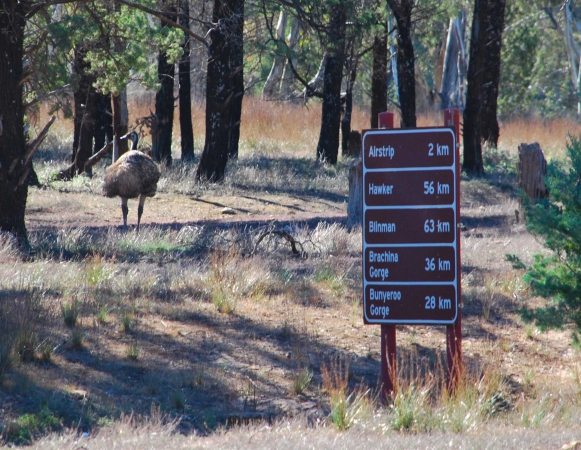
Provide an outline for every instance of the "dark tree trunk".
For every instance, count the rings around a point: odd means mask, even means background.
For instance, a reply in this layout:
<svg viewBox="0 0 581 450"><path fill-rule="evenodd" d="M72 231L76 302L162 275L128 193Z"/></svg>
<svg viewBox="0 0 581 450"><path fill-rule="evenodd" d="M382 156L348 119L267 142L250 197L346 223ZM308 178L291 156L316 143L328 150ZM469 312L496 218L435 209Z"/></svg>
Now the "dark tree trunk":
<svg viewBox="0 0 581 450"><path fill-rule="evenodd" d="M161 85L160 89L156 94L156 116L158 120L158 125L157 134L151 137L153 141L152 148L152 156L154 160L163 164L170 166L172 162L171 146L172 142L172 133L174 113L174 87L175 65L169 63L165 52L161 52L158 56L158 79ZM169 7L168 10L175 13L175 7ZM167 26L163 21L161 26ZM170 15L171 20L174 16Z"/></svg>
<svg viewBox="0 0 581 450"><path fill-rule="evenodd" d="M124 100L125 93L121 93L120 95L112 96L113 126L114 137L118 150L118 155L114 152L113 159L115 160L128 151L128 139L121 140L120 138L128 133L128 127L126 113L124 110Z"/></svg>
<svg viewBox="0 0 581 450"><path fill-rule="evenodd" d="M228 41L229 50L231 57L231 68L232 98L230 102L229 149L229 157L234 159L238 158L242 105L244 93L244 74L243 70L244 66L243 36L244 16L244 0L234 1L231 31L232 35Z"/></svg>
<svg viewBox="0 0 581 450"><path fill-rule="evenodd" d="M504 26L505 8L506 0L489 1L488 23L485 32L485 40L487 43L485 47L485 54L484 58L485 68L484 72L486 79L482 87L482 112L480 116L482 127L482 140L492 146L496 148L498 143L499 135L499 128L497 116L497 107L499 87L501 71L501 57L502 33Z"/></svg>
<svg viewBox="0 0 581 450"><path fill-rule="evenodd" d="M499 78L500 78L500 62L501 40L504 18L505 0L475 0L471 39L470 56L467 78L467 86L466 105L463 118L464 151L463 170L472 175L480 176L484 174L482 155L482 143L487 142L496 147L499 134L498 123L496 114Z"/></svg>
<svg viewBox="0 0 581 450"><path fill-rule="evenodd" d="M181 144L181 157L182 161L192 160L194 157L194 139L192 123L191 96L190 59L190 38L186 35L182 48L184 53L179 63L179 100L180 122ZM189 29L189 0L182 0L181 7L181 12L184 16L180 17L180 24Z"/></svg>
<svg viewBox="0 0 581 450"><path fill-rule="evenodd" d="M353 104L353 87L356 80L358 62L353 54L351 54L351 68L349 72L349 78L346 89L345 98L344 114L341 123L341 134L342 138L341 141L342 156L345 156L349 154L348 147L349 140L351 133L351 123Z"/></svg>
<svg viewBox="0 0 581 450"><path fill-rule="evenodd" d="M236 38L232 28L238 19L232 16L243 10L244 0L214 0L212 23L218 23L222 25L212 29L209 34L210 41L206 83L206 134L204 147L197 170L196 179L202 181L219 182L223 180L231 144L231 103L235 95L234 79L236 75L234 71L238 68L233 66L232 45L228 40Z"/></svg>
<svg viewBox="0 0 581 450"><path fill-rule="evenodd" d="M401 128L416 127L416 109L415 102L416 98L415 87L415 58L411 31L411 17L414 4L414 0L387 0L389 6L395 18L397 30L397 53L396 57L398 76L399 95L401 110Z"/></svg>
<svg viewBox="0 0 581 450"><path fill-rule="evenodd" d="M341 86L345 56L345 31L346 13L345 6L341 1L331 5L328 40L325 59L326 63L323 84L323 97L321 127L317 150L317 160L337 164L339 144L339 133L341 118Z"/></svg>
<svg viewBox="0 0 581 450"><path fill-rule="evenodd" d="M25 224L25 212L28 190L26 180L28 169L25 159L24 114L22 85L21 81L23 77L23 49L25 18L28 2L12 2L3 0L0 7L0 86L0 115L2 119L0 137L0 230L14 233L22 245L27 246L28 242Z"/></svg>
<svg viewBox="0 0 581 450"><path fill-rule="evenodd" d="M96 100L96 111L95 128L93 153L95 153L105 146L106 142L111 142L113 138L112 113L111 100L111 94L105 94L97 93Z"/></svg>
<svg viewBox="0 0 581 450"><path fill-rule="evenodd" d="M84 169L86 161L92 156L95 127L97 93L93 85L96 78L88 73L89 65L85 60L88 49L81 47L75 49L73 65L73 69L77 84L74 94L74 128L73 151L73 161L75 165L75 173L80 174Z"/></svg>
<svg viewBox="0 0 581 450"><path fill-rule="evenodd" d="M373 61L371 87L371 128L378 128L378 114L387 110L387 72L388 68L387 49L387 28L385 28L382 33L375 36L373 46Z"/></svg>

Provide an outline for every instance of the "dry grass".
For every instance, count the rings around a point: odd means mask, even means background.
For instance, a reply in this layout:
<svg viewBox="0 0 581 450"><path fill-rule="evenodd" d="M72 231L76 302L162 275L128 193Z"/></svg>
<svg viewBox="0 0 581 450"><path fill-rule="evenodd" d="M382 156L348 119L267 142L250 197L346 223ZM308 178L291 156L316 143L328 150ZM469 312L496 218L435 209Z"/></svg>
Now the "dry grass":
<svg viewBox="0 0 581 450"><path fill-rule="evenodd" d="M345 213L347 161L334 168L314 165L320 107L290 108L246 98L240 160L230 165L227 183L220 186L199 186L192 182L194 166L178 164L163 173L158 196L145 207L155 225L146 224L139 233L123 231L104 221L106 206L99 203L100 167L93 179L78 177L72 184L48 182L42 191L32 190L29 214L32 255L23 259L8 236L0 236L0 351L0 376L0 433L7 443L33 443L36 448L283 448L557 448L577 438L581 411L579 355L572 350L567 332L538 333L521 322L517 310L523 303L538 304L503 255L512 252L527 261L541 248L513 216L517 203L512 176L502 167L483 180L463 180L462 220L467 229L462 233L464 346L465 375L455 395L447 394L444 367L445 339L442 327L398 327L398 386L387 407L378 402L379 330L361 323L361 229L348 230L335 219L314 224L296 220L283 227L300 245L304 255L294 256L287 241L274 233L261 238L273 225L240 223L222 227L194 222L190 216L169 213L206 202L217 209L230 205L251 218L256 212L242 203L253 197L275 218L282 203L299 217L308 202L322 205L319 212ZM45 181L68 158L68 127L58 124L36 167ZM514 155L516 144L544 124L510 124L504 126L501 150ZM567 130L576 130L572 123L558 122L533 136L544 145L564 141ZM198 152L203 140L203 111L196 105L194 121ZM150 99L145 98L131 106L132 118L149 113ZM354 128L367 128L368 117L357 110ZM18 334L23 327L13 318L25 318L28 333ZM90 211L102 221L87 218L89 204L99 206ZM437 118L421 118L420 125L436 124ZM511 165L513 160L499 156L495 160ZM64 428L70 431L40 437Z"/></svg>
<svg viewBox="0 0 581 450"><path fill-rule="evenodd" d="M581 133L581 125L572 119L557 119L550 121L544 122L538 119L514 119L501 125L500 139L499 146L501 148L516 152L520 143L529 143L538 142L541 146L545 155L549 159L559 159L565 156L565 147L567 140L567 136L570 134L577 136Z"/></svg>

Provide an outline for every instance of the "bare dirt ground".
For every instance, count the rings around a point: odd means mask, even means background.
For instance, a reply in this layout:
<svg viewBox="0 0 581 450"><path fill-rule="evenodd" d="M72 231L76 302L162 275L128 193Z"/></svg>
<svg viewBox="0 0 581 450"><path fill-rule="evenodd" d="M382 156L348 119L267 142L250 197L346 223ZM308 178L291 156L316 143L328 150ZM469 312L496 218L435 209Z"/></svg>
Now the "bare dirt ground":
<svg viewBox="0 0 581 450"><path fill-rule="evenodd" d="M120 316L111 313L103 326L87 315L84 320L85 350L74 351L64 329L60 331L61 344L49 364L37 363L18 366L17 375L7 378L8 389L0 390L0 422L25 409L31 395L56 400L78 418L81 431L91 426L87 417L117 417L121 412L147 415L153 403L182 420L178 428L184 433L208 433L218 424L248 423L288 416L306 417L311 424L325 419L329 412L328 397L321 387L321 366L336 357L349 362L351 384L378 388L380 366L379 327L362 324L359 285L355 280L339 293L326 283L293 284L294 291L239 303L234 314L219 314L213 304L189 298L158 303L154 308L140 307L130 333L122 333ZM526 326L515 311L527 301L538 305L541 300L531 298L518 273L513 270L503 255L516 254L526 262L543 249L514 214L518 204L512 187L480 180L463 181L462 210L463 335L464 361L471 370L499 369L510 389L510 405L517 409L520 399L541 393L545 386L562 386L562 392L575 392L578 355L572 350L568 331L539 332ZM347 198L332 200L320 198L264 194L237 196L201 194L195 197L161 193L146 202L142 226L169 229L201 225L208 227L228 223L283 221L344 223ZM27 226L30 232L71 227L108 228L122 223L119 199L109 199L86 193L66 193L31 188L27 210ZM398 326L398 365L403 368L423 364L435 368L445 355L445 328L430 326ZM524 447L509 437L498 440L500 447L527 448L561 448L575 433L555 434L551 445L538 447L531 436ZM324 262L356 278L361 266L361 256L331 258ZM290 255L277 263L297 274L312 274L314 261L294 258ZM293 393L293 382L302 368L311 367L315 374L311 386L300 394ZM127 359L127 348L137 341L141 352L136 360ZM137 202L130 202L129 224L136 223ZM212 441L218 447L237 448L231 437L228 444ZM451 439L442 438L442 447L455 445ZM401 445L419 448L410 440L403 440ZM488 448L485 439L473 448ZM285 444L287 448L308 448L303 445ZM146 264L138 270L160 270ZM266 434L259 447L268 448Z"/></svg>
<svg viewBox="0 0 581 450"><path fill-rule="evenodd" d="M191 196L163 193L158 193L156 196L147 200L142 221L142 225L171 225L182 226L195 223L267 221L272 220L299 221L315 217L340 219L346 215L346 203L308 196L269 194L265 193L231 196L204 194ZM58 192L53 190L31 189L26 216L28 230L34 230L46 227L89 226L117 226L123 223L119 199L111 199L87 193L76 193ZM135 225L137 218L137 201L129 201L128 225Z"/></svg>

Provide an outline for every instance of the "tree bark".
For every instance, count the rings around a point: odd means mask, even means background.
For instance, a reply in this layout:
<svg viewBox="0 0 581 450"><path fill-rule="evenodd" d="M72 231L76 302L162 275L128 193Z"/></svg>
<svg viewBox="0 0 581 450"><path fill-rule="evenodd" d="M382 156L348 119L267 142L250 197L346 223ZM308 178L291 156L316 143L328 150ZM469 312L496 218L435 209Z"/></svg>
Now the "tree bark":
<svg viewBox="0 0 581 450"><path fill-rule="evenodd" d="M345 40L346 12L345 5L341 2L337 2L330 7L330 18L327 48L325 58L326 62L323 83L323 98L321 126L316 156L318 161L322 161L332 164L337 164L339 143L339 132L341 117L341 86L345 56Z"/></svg>
<svg viewBox="0 0 581 450"><path fill-rule="evenodd" d="M500 77L500 58L502 29L504 21L505 0L475 0L471 39L470 56L467 78L467 90L463 129L464 135L464 149L463 170L472 175L480 176L484 174L482 155L482 146L483 140L496 147L499 134L498 123L496 113L499 81Z"/></svg>
<svg viewBox="0 0 581 450"><path fill-rule="evenodd" d="M204 147L196 173L196 179L200 181L219 182L223 180L232 143L237 131L233 127L232 118L236 116L237 112L231 110L232 102L236 96L236 70L243 71L238 62L238 57L232 55L234 45L243 45L236 42L242 38L232 31L238 29L238 21L243 20L244 0L214 0L212 22L221 24L209 31L209 38L210 42L206 83L206 134ZM227 42L231 39L235 42Z"/></svg>
<svg viewBox="0 0 581 450"><path fill-rule="evenodd" d="M93 85L96 78L88 73L89 65L85 60L87 49L82 47L75 48L74 56L73 69L77 84L74 94L74 127L73 150L72 160L75 164L75 173L79 174L84 171L85 162L91 157L93 149L93 139L95 132L95 125L97 101L97 93Z"/></svg>
<svg viewBox="0 0 581 450"><path fill-rule="evenodd" d="M185 40L182 47L184 53L179 63L179 100L180 122L181 144L181 157L182 161L192 160L194 157L194 139L192 123L191 96L190 59L190 40L189 36L185 36ZM183 15L180 19L180 24L185 27L189 28L189 0L182 0L181 11Z"/></svg>
<svg viewBox="0 0 581 450"><path fill-rule="evenodd" d="M291 63L295 68L297 65L297 59L287 56L283 73L280 85L280 98L284 100L291 100L296 101L292 88L295 78L291 68ZM300 36L300 23L297 18L291 17L291 30L287 38L288 46L293 55Z"/></svg>
<svg viewBox="0 0 581 450"><path fill-rule="evenodd" d="M351 124L353 104L353 87L356 80L358 60L352 53L351 55L351 67L349 73L349 77L346 88L345 97L344 115L341 121L341 134L342 138L341 142L342 156L346 156L349 154L348 145L351 134Z"/></svg>
<svg viewBox="0 0 581 450"><path fill-rule="evenodd" d="M113 163L122 155L128 151L128 139L120 140L121 137L127 134L128 130L128 116L126 90L115 96L112 95L113 123L114 138L113 159Z"/></svg>
<svg viewBox="0 0 581 450"><path fill-rule="evenodd" d="M415 58L411 31L411 17L414 4L414 0L387 0L389 6L395 18L397 30L397 56L396 54L398 81L399 97L401 109L401 128L416 127L416 108L415 103L416 99L415 84Z"/></svg>
<svg viewBox="0 0 581 450"><path fill-rule="evenodd" d="M371 128L378 128L378 114L387 110L387 66L388 62L387 55L387 28L385 28L381 34L377 34L374 38L373 49L373 61L371 87Z"/></svg>
<svg viewBox="0 0 581 450"><path fill-rule="evenodd" d="M463 12L455 19L451 19L449 25L445 51L439 92L442 109L455 108L464 109L464 97L463 93L465 86L466 70L466 58L464 42Z"/></svg>
<svg viewBox="0 0 581 450"><path fill-rule="evenodd" d="M262 98L265 100L269 100L273 99L275 90L276 87L281 78L286 58L281 54L277 54L274 59L273 64L264 85L262 93ZM287 22L287 14L285 10L281 8L276 30L276 39L279 41L283 40Z"/></svg>
<svg viewBox="0 0 581 450"><path fill-rule="evenodd" d="M158 121L158 133L152 137L152 156L154 160L170 167L172 163L171 144L172 146L172 134L174 114L174 87L175 65L169 62L165 52L160 52L158 56L158 80L162 86L156 94L156 114ZM168 7L168 11L175 13L175 7ZM169 18L173 19L175 15L171 14ZM163 21L162 27L168 26Z"/></svg>
<svg viewBox="0 0 581 450"><path fill-rule="evenodd" d="M230 78L232 85L232 96L229 107L230 111L228 157L234 159L238 158L239 147L240 129L244 91L244 55L243 44L244 38L243 34L244 20L244 0L239 0L234 3L232 16L231 35L228 41L229 50L231 62L230 73Z"/></svg>
<svg viewBox="0 0 581 450"><path fill-rule="evenodd" d="M113 138L112 114L111 99L111 94L105 94L97 93L96 100L96 109L95 128L93 153L97 152L104 147L106 142L112 142Z"/></svg>
<svg viewBox="0 0 581 450"><path fill-rule="evenodd" d="M25 151L23 91L21 82L23 75L23 50L25 19L28 7L28 2L12 2L3 0L0 9L0 86L0 116L1 120L0 137L0 230L9 232L14 234L21 245L28 246L27 232L25 224L25 212L28 190L28 186L25 179L28 172L28 165L25 159Z"/></svg>

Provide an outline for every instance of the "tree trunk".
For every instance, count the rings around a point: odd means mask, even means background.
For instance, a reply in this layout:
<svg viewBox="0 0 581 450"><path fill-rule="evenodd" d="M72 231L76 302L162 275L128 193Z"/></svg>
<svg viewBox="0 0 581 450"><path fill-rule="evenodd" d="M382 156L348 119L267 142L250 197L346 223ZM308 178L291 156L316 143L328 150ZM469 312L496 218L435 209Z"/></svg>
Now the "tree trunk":
<svg viewBox="0 0 581 450"><path fill-rule="evenodd" d="M229 107L230 110L228 156L233 159L238 158L242 105L244 93L244 55L243 44L244 38L243 34L244 20L244 0L236 0L233 6L232 23L230 29L232 34L228 40L228 44L231 62L230 73L230 79L232 86L232 96Z"/></svg>
<svg viewBox="0 0 581 450"><path fill-rule="evenodd" d="M464 134L464 149L463 170L472 175L480 176L484 174L484 170L482 158L482 143L485 141L496 147L499 133L498 124L496 115L500 64L501 36L504 19L505 0L475 0L471 39L470 56L467 78L467 91L463 130Z"/></svg>
<svg viewBox="0 0 581 450"><path fill-rule="evenodd" d="M530 144L522 143L518 145L519 155L519 159L517 169L517 182L518 186L527 196L534 205L538 201L547 197L548 193L545 183L545 179L547 175L547 163L539 143ZM521 196L521 210L522 208L522 202L523 198Z"/></svg>
<svg viewBox="0 0 581 450"><path fill-rule="evenodd" d="M161 85L160 89L156 94L156 114L158 121L158 132L156 136L152 136L152 156L154 160L167 166L171 166L172 160L171 148L172 142L172 134L174 114L174 87L175 65L169 63L165 52L160 52L158 56L158 79ZM175 13L175 7L169 7L168 10ZM168 26L163 21L161 27ZM173 14L169 18L173 19Z"/></svg>
<svg viewBox="0 0 581 450"><path fill-rule="evenodd" d="M463 90L465 85L466 69L466 58L464 42L463 21L464 14L462 13L455 19L451 19L449 26L440 85L441 109L456 108L464 109L464 99Z"/></svg>
<svg viewBox="0 0 581 450"><path fill-rule="evenodd" d="M265 82L262 93L262 98L265 100L269 100L273 99L276 86L280 80L283 71L284 65L286 59L284 55L280 54L276 54L271 70ZM287 22L287 14L285 10L281 9L278 22L277 21L276 38L279 41L283 40Z"/></svg>
<svg viewBox="0 0 581 450"><path fill-rule="evenodd" d="M85 60L87 52L86 48L79 47L75 49L73 65L73 69L77 83L76 89L74 93L74 128L73 151L73 160L76 174L80 174L84 169L86 161L91 157L93 149L93 139L95 131L95 124L97 101L97 93L93 85L96 78L88 73L89 65Z"/></svg>
<svg viewBox="0 0 581 450"><path fill-rule="evenodd" d="M489 8L487 26L485 30L485 41L486 41L484 61L485 65L485 80L482 86L483 93L482 98L482 108L480 118L482 122L482 141L495 148L497 147L499 136L499 127L497 117L497 111L498 97L501 69L501 59L502 33L504 26L504 16L506 0L495 0L488 3Z"/></svg>
<svg viewBox="0 0 581 450"><path fill-rule="evenodd" d="M25 150L23 93L21 81L23 76L23 49L26 8L27 2L10 2L3 0L0 9L0 86L0 116L1 120L0 135L0 230L13 233L17 238L20 244L24 246L28 245L27 231L25 225L25 212L28 190L28 186L26 182L27 166L25 159Z"/></svg>
<svg viewBox="0 0 581 450"><path fill-rule="evenodd" d="M190 38L186 35L182 48L184 53L179 63L179 100L180 122L181 144L181 157L182 161L192 160L194 157L194 139L192 123L191 96L190 59ZM181 11L183 15L180 19L180 24L189 29L189 0L182 0Z"/></svg>
<svg viewBox="0 0 581 450"><path fill-rule="evenodd" d="M387 28L385 28L381 34L377 34L374 38L373 49L373 61L371 87L371 128L378 128L378 114L387 110L387 66L388 62L387 57Z"/></svg>
<svg viewBox="0 0 581 450"><path fill-rule="evenodd" d="M95 128L93 153L95 153L105 146L106 142L111 142L113 139L112 112L111 101L111 94L105 94L97 93L96 98L96 111Z"/></svg>
<svg viewBox="0 0 581 450"><path fill-rule="evenodd" d="M321 61L317 72L313 78L308 82L308 86L305 87L301 93L304 100L305 105L310 97L314 96L321 91L324 83L324 78L325 70L327 62L328 55L329 54L325 53Z"/></svg>
<svg viewBox="0 0 581 450"><path fill-rule="evenodd" d="M352 162L349 171L348 179L349 183L349 195L347 213L347 225L350 230L355 226L362 226L363 196L363 174L362 159L358 158Z"/></svg>
<svg viewBox="0 0 581 450"><path fill-rule="evenodd" d="M399 96L401 111L401 128L416 127L416 108L415 103L416 99L415 86L415 58L411 32L411 15L414 4L414 0L387 0L390 8L396 20L397 34L397 56L396 54L397 65Z"/></svg>
<svg viewBox="0 0 581 450"><path fill-rule="evenodd" d="M196 180L201 181L219 182L223 180L231 144L231 132L232 128L231 113L231 102L236 95L235 80L236 76L235 69L241 70L240 66L232 67L237 59L231 54L234 43L228 43L229 39L237 40L240 38L234 36L230 33L231 25L237 26L237 21L244 18L233 17L238 13L243 12L244 0L214 0L212 23L223 24L212 29L209 33L210 42L206 83L206 134L204 148L196 174Z"/></svg>
<svg viewBox="0 0 581 450"><path fill-rule="evenodd" d="M280 98L284 100L296 100L293 95L292 87L295 78L290 67L291 63L295 68L297 65L297 58L287 58L280 85ZM293 17L292 19L291 30L287 38L289 49L294 52L300 36L300 26L299 20Z"/></svg>
<svg viewBox="0 0 581 450"><path fill-rule="evenodd" d="M113 123L114 138L113 159L113 163L122 155L128 151L128 139L120 140L121 137L127 134L128 130L128 114L126 90L115 96L112 95Z"/></svg>
<svg viewBox="0 0 581 450"><path fill-rule="evenodd" d="M345 4L338 2L330 7L330 14L329 33L327 37L328 41L325 59L326 61L323 84L323 97L321 127L317 149L317 160L337 164L339 143L339 132L341 117L341 86L345 56L345 31L346 13Z"/></svg>
<svg viewBox="0 0 581 450"><path fill-rule="evenodd" d="M342 143L341 141L342 156L345 156L349 154L348 145L351 133L351 124L353 104L353 87L356 80L358 62L353 54L351 54L351 67L349 73L349 79L347 83L345 97L344 115L341 121L341 129Z"/></svg>

